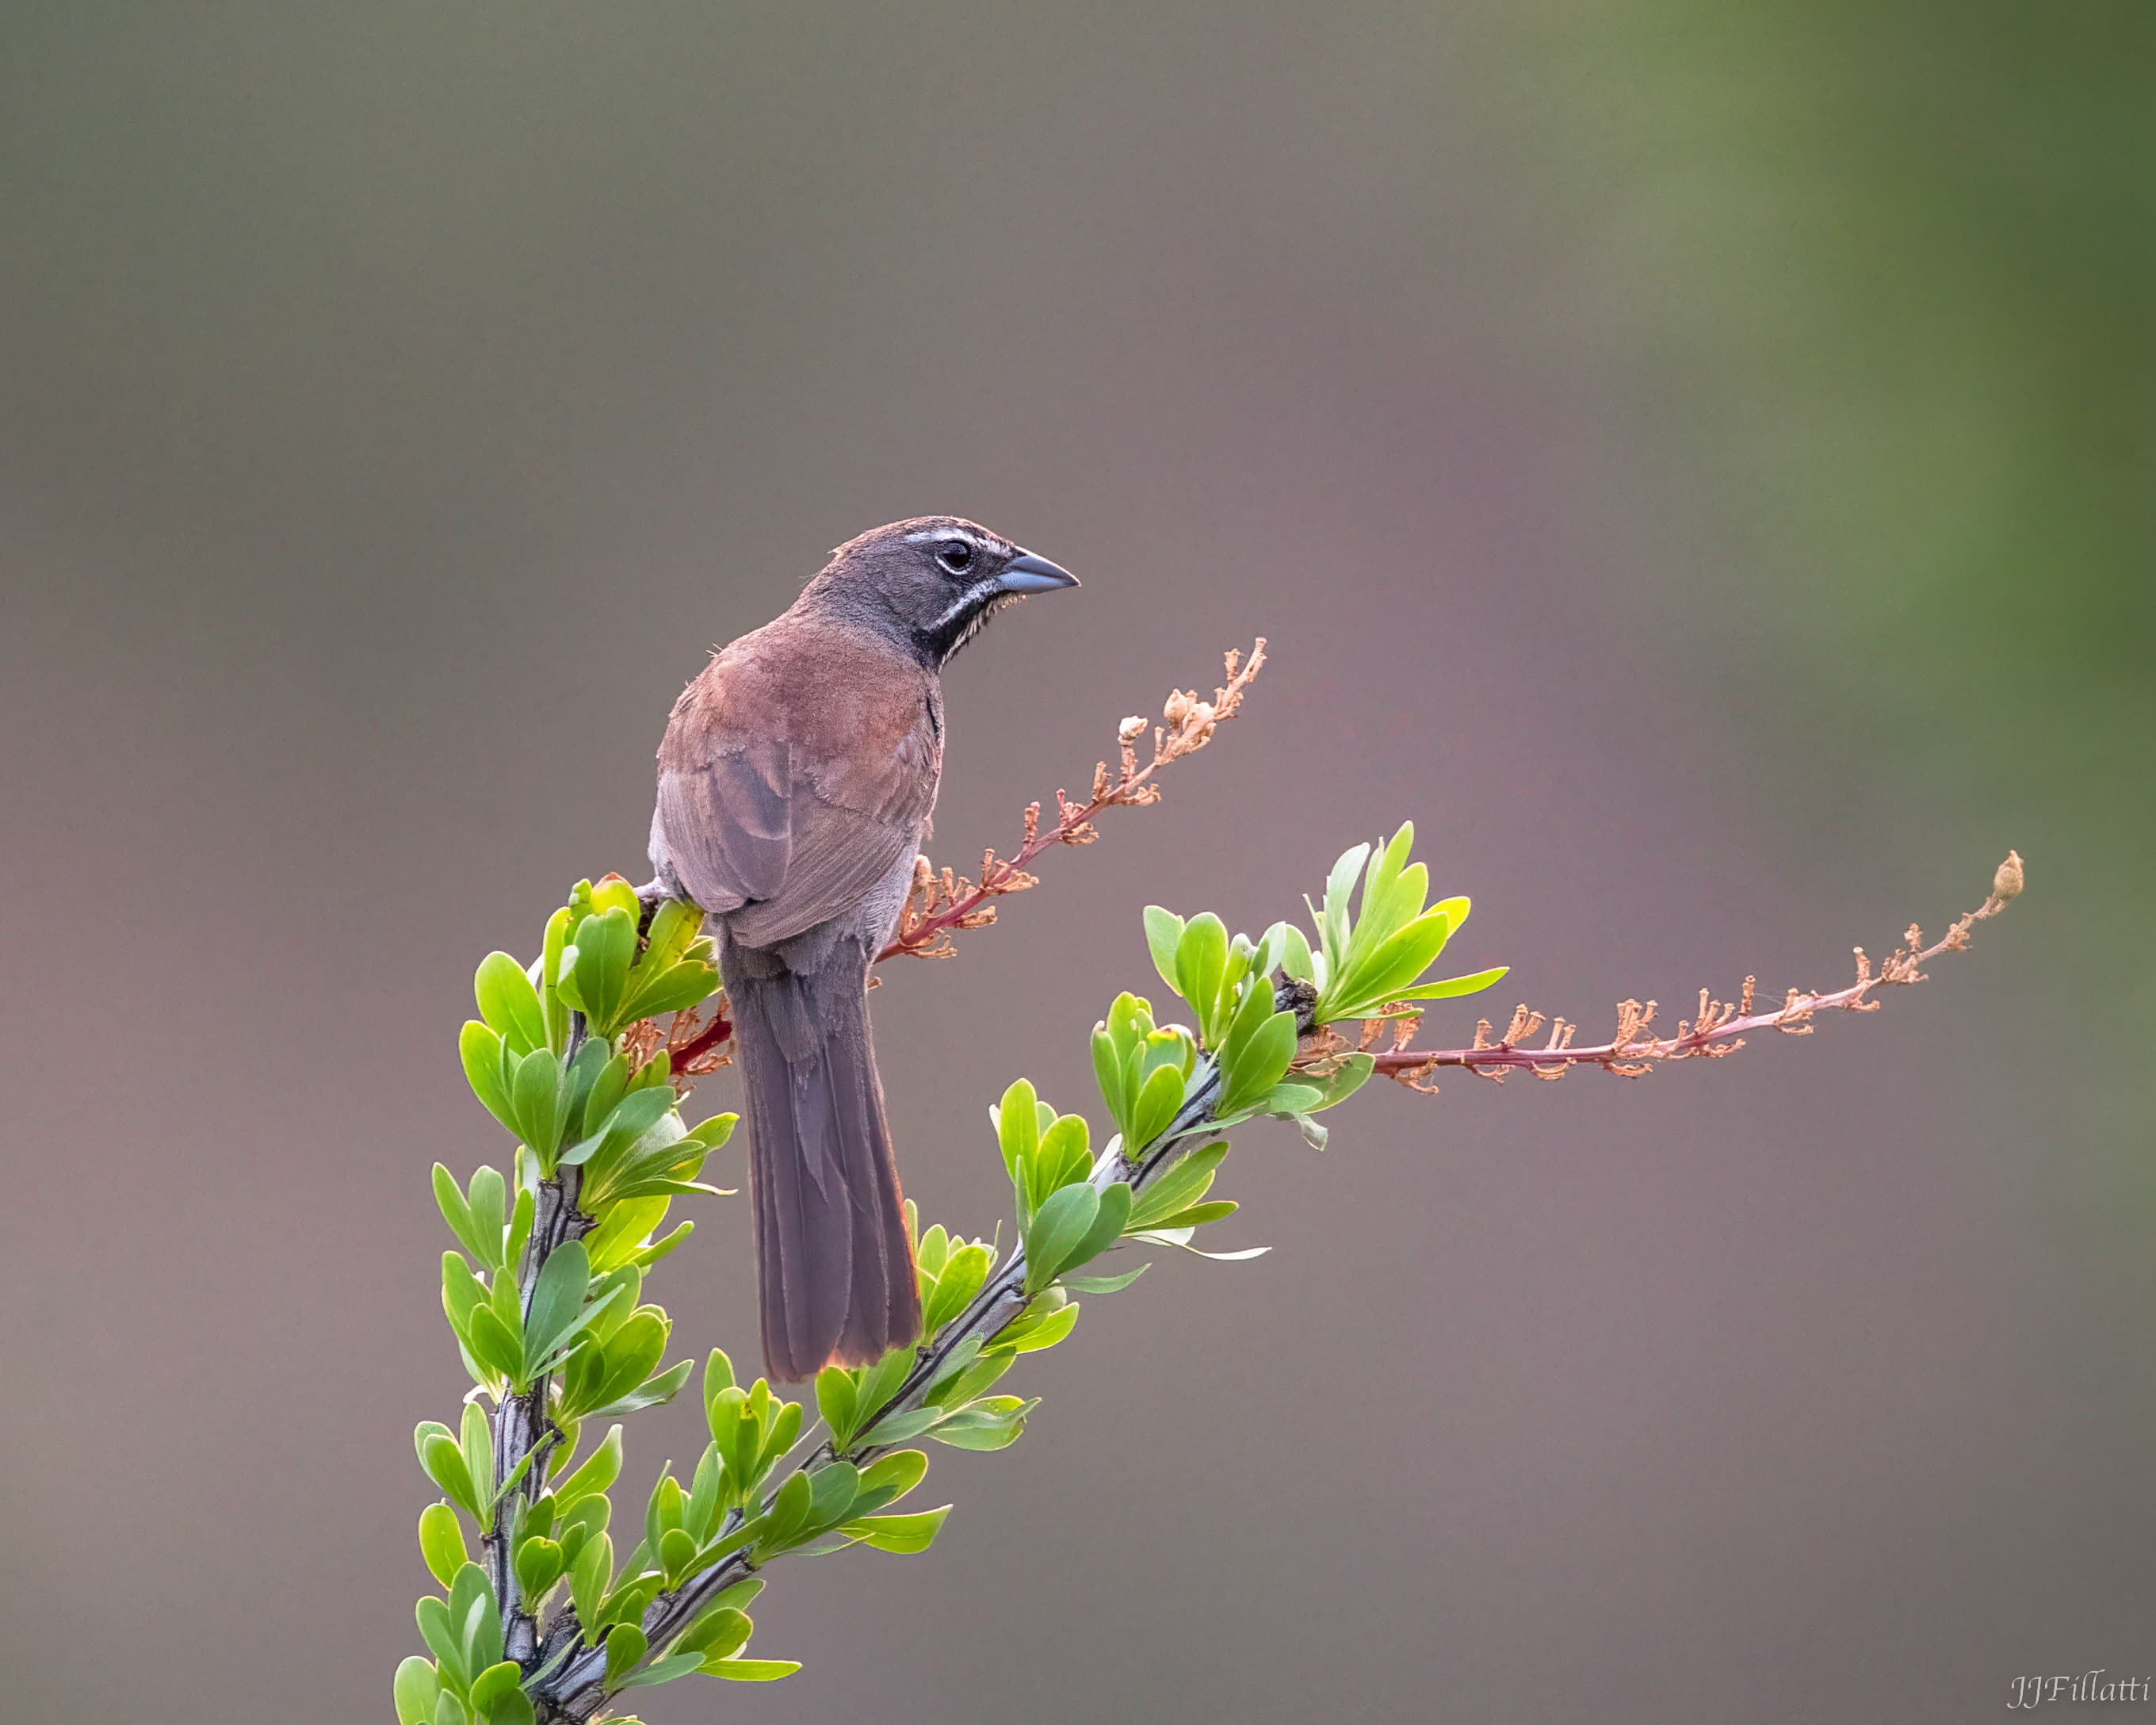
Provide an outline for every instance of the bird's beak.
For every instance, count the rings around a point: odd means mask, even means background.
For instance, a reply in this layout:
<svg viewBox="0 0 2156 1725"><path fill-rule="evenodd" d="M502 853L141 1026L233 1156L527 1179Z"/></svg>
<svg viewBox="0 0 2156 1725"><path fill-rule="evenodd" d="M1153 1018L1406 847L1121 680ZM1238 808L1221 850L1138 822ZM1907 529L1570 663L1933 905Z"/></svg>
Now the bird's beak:
<svg viewBox="0 0 2156 1725"><path fill-rule="evenodd" d="M1028 552L1022 552L1003 567L998 583L1001 591L1015 594L1035 593L1080 585L1077 578L1055 563Z"/></svg>

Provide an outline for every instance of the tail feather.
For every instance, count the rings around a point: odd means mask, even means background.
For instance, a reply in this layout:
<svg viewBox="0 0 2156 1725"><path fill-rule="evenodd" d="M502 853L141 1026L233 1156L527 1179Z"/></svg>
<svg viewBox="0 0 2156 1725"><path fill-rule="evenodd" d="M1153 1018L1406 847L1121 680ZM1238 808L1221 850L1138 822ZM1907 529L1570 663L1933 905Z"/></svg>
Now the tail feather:
<svg viewBox="0 0 2156 1725"><path fill-rule="evenodd" d="M803 1381L827 1364L864 1365L919 1336L921 1312L869 1026L864 967L834 957L839 973L801 976L772 961L731 966L727 980L747 1099L763 1349L774 1377Z"/></svg>

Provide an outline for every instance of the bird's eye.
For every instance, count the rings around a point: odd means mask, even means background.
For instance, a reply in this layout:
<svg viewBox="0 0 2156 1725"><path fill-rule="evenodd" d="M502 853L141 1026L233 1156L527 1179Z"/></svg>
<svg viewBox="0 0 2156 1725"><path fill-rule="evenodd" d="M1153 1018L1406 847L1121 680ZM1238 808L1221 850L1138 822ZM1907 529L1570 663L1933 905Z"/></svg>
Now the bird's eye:
<svg viewBox="0 0 2156 1725"><path fill-rule="evenodd" d="M937 561L948 572L954 574L963 573L969 567L974 559L974 548L963 540L953 540L944 544L937 552Z"/></svg>

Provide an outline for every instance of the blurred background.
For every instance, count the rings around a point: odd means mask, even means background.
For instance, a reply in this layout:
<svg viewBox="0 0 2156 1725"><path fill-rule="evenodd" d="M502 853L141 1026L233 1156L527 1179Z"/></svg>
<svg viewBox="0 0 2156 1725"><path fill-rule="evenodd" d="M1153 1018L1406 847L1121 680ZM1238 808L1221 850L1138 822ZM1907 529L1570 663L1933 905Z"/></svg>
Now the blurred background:
<svg viewBox="0 0 2156 1725"><path fill-rule="evenodd" d="M1881 1013L1629 1085L1599 1075L1359 1097L1321 1158L1282 1127L1249 1132L1226 1175L1253 1264L1163 1263L1024 1376L1046 1400L1014 1450L938 1456L925 1501L959 1506L931 1555L785 1564L760 1609L757 1652L808 1661L783 1685L645 1691L654 1725L707 1720L1964 1720L1999 1710L2020 1672L2153 1673L2149 883L2156 403L2156 14L2143 6L1519 0L1512 4L141 8L15 2L0 17L0 571L5 1201L0 1204L0 1666L19 1717L382 1721L421 1586L412 1425L451 1411L463 1381L439 1316L428 1164L502 1158L453 1051L481 954L522 952L577 876L640 870L658 732L706 649L774 614L840 539L913 512L972 515L1081 573L1083 593L1020 608L954 664L937 856L967 866L1177 684L1211 687L1224 647L1271 641L1245 718L946 963L891 973L875 1004L906 1187L930 1215L986 1230L1004 1200L983 1108L1014 1075L1094 1109L1086 1031L1117 988L1148 983L1137 911L1150 899L1255 929L1293 908L1345 845L1412 816L1438 886L1476 901L1453 953L1600 1034L1617 998L1842 983L1850 954L1975 905L2010 844L2029 859L2028 896ZM656 1280L681 1353L753 1352L746 1205L723 1201ZM686 1405L636 1422L630 1481L701 1443Z"/></svg>

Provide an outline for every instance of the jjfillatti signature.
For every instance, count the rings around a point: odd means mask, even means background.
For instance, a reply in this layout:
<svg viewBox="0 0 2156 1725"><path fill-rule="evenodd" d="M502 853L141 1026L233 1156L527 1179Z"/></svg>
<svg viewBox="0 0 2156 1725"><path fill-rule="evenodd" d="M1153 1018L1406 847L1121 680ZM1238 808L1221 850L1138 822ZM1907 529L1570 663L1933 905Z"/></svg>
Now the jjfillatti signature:
<svg viewBox="0 0 2156 1725"><path fill-rule="evenodd" d="M2009 1710L2033 1708L2048 1702L2148 1702L2153 1697L2149 1677L2110 1677L2102 1667L2077 1675L2027 1675L2011 1679L2012 1694L2007 1704Z"/></svg>

